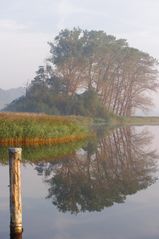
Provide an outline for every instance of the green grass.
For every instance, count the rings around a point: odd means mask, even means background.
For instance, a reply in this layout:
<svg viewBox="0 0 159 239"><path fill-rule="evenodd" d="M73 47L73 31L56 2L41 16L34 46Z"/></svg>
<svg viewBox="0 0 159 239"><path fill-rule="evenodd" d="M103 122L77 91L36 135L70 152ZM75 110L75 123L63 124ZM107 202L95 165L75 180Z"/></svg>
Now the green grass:
<svg viewBox="0 0 159 239"><path fill-rule="evenodd" d="M38 142L38 140L44 140L50 138L56 138L72 136L78 136L84 134L88 134L88 126L90 122L90 119L82 117L77 117L71 116L67 117L61 116L51 116L43 114L39 114L9 113L0 113L0 140L7 140L7 139L11 141L11 139L15 141L18 140L27 139L27 140L36 138Z"/></svg>

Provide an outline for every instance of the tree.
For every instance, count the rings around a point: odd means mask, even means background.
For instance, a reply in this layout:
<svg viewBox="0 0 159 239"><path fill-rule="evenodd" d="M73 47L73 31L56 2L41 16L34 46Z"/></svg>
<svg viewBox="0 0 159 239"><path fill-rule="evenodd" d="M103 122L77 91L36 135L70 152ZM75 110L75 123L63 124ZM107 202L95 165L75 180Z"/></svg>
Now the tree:
<svg viewBox="0 0 159 239"><path fill-rule="evenodd" d="M49 61L54 64L57 70L57 71L65 81L66 83L66 90L68 95L74 95L77 89L77 88L81 87L84 79L83 78L83 73L85 66L85 59L83 58L82 49L83 42L82 39L82 30L78 28L78 29L75 28L71 31L67 30L67 29L60 32L58 36L55 37L55 39L54 43L49 43L51 50L50 48L51 57Z"/></svg>
<svg viewBox="0 0 159 239"><path fill-rule="evenodd" d="M158 63L155 59L148 54L140 51L134 48L130 48L125 39L117 39L113 36L109 35L102 31L88 31L74 28L74 29L70 31L66 29L61 31L55 39L54 44L49 42L51 49L50 51L51 55L49 61L53 63L57 71L63 78L66 83L67 87L66 91L68 95L73 95L80 89L93 89L97 92L99 97L107 110L119 115L131 115L136 107L144 109L152 103L145 93L147 90L152 91L156 90L158 86L157 77L158 72L156 67Z"/></svg>

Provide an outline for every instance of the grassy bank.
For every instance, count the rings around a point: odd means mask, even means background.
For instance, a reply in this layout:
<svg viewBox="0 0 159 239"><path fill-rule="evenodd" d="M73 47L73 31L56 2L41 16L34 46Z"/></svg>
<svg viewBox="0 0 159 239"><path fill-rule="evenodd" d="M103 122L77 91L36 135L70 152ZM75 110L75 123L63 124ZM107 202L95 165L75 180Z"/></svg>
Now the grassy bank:
<svg viewBox="0 0 159 239"><path fill-rule="evenodd" d="M75 141L85 139L88 135L88 126L90 123L90 119L82 117L77 117L71 116L67 117L59 116L51 116L43 114L38 114L16 113L0 113L0 145L14 145L18 146L23 145L32 145L36 144L41 145L46 144L50 144L67 143Z"/></svg>

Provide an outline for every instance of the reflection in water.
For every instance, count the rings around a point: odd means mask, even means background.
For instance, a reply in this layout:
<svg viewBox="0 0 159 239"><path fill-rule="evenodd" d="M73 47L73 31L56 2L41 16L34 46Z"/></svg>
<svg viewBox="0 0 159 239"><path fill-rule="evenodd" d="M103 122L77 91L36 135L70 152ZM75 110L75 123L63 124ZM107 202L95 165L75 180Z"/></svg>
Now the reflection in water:
<svg viewBox="0 0 159 239"><path fill-rule="evenodd" d="M70 157L62 161L58 164L48 163L44 163L38 164L36 168L39 174L45 175L45 180L49 186L49 192L47 198L51 198L54 205L56 205L59 210L63 212L69 211L76 214L80 212L91 211L100 211L105 207L111 206L115 203L123 203L125 200L127 195L133 194L142 189L146 188L155 182L156 178L152 174L155 170L155 165L156 153L147 149L147 146L150 144L151 138L146 132L141 132L139 133L135 132L134 128L118 128L107 136L102 136L98 142L89 142L87 146Z"/></svg>
<svg viewBox="0 0 159 239"><path fill-rule="evenodd" d="M51 146L38 146L26 147L22 147L22 150L23 148L22 154L23 158L23 162L38 162L42 160L44 160L46 161L50 159L52 160L54 159L59 160L59 158L61 159L67 155L74 153L76 150L80 148L84 145L85 141L76 141L78 142L73 142L65 144L59 144ZM8 147L1 147L0 145L0 163L3 164L8 164ZM21 147L21 146L18 145L17 147Z"/></svg>
<svg viewBox="0 0 159 239"><path fill-rule="evenodd" d="M22 239L22 234L11 234L10 237L10 239Z"/></svg>

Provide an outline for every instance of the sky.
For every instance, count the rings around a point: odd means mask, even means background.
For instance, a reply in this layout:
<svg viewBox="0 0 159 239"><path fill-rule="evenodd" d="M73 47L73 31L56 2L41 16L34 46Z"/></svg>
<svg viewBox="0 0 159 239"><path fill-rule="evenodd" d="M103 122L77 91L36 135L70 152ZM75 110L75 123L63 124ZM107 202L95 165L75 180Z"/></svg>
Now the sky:
<svg viewBox="0 0 159 239"><path fill-rule="evenodd" d="M88 0L0 0L0 88L5 89L13 88L21 86L25 86L32 80L39 65L44 65L49 55L49 45L46 43L53 40L60 30L66 28L71 29L74 27L79 27L83 29L94 30L102 30L109 34L116 36L118 38L126 38L130 46L135 47L150 54L159 60L159 29L158 25L159 21L159 0Z"/></svg>

